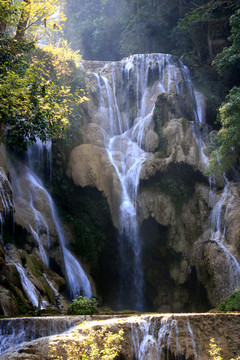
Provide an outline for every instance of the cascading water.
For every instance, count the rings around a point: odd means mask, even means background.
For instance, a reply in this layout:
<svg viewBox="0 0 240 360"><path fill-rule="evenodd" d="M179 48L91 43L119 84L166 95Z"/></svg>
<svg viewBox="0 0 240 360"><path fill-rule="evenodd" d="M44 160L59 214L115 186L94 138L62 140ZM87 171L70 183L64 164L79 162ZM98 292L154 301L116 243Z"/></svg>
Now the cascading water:
<svg viewBox="0 0 240 360"><path fill-rule="evenodd" d="M215 185L215 179L213 175L209 177L210 190L209 197L209 204L212 208L211 221L211 236L210 240L216 242L223 251L226 257L229 268L229 281L230 291L233 292L240 288L240 266L237 260L230 252L224 244L226 229L226 220L229 207L234 198L231 192L231 186L224 172L222 176L225 186L223 192L219 197L215 194L215 190L211 187ZM196 110L194 111L195 119L192 126L194 136L199 149L199 150L203 164L203 171L209 166L209 160L206 153L209 131L208 126L205 125L202 129L201 124L205 123L205 112L206 112L204 99L200 93L195 90L191 82L187 68L184 65L183 70L188 80L189 92L194 99L196 104ZM210 140L211 142L211 135Z"/></svg>
<svg viewBox="0 0 240 360"><path fill-rule="evenodd" d="M182 358L182 354L184 353L186 359L200 359L197 348L192 329L191 328L189 320L187 316L178 325L178 318L170 315L159 318L155 316L146 316L143 322L142 318L138 323L133 323L131 328L132 348L132 354L134 359L139 360L149 360L174 359ZM184 344L184 338L186 339Z"/></svg>
<svg viewBox="0 0 240 360"><path fill-rule="evenodd" d="M82 320L78 318L68 317L50 317L14 319L0 319L0 355L19 344L37 339L38 338L62 333L66 331L78 323L82 321Z"/></svg>
<svg viewBox="0 0 240 360"><path fill-rule="evenodd" d="M234 197L231 191L232 186L229 182L228 184L226 184L222 193L217 200L212 211L211 222L211 241L216 242L220 248L221 248L225 255L227 260L229 272L229 288L231 293L232 293L240 288L240 265L236 259L227 248L224 244L225 240L226 230L226 221L229 207L234 199Z"/></svg>
<svg viewBox="0 0 240 360"><path fill-rule="evenodd" d="M1 233L2 234L3 229L3 225L7 226L5 225L9 222L12 225L14 222L13 218L14 216L14 207L12 199L10 197L9 193L12 194L12 189L10 183L5 174L1 169L0 171L0 199L2 206L3 214L0 213L0 217Z"/></svg>
<svg viewBox="0 0 240 360"><path fill-rule="evenodd" d="M125 59L118 63L111 63L111 77L107 78L104 72L104 67L96 76L99 93L99 106L98 111L99 123L106 132L104 133L105 145L108 157L114 168L120 183L122 192L118 223L119 227L120 285L119 304L121 308L130 307L142 311L144 307L143 297L144 287L144 279L142 266L141 241L137 216L137 197L139 181L142 165L146 159L151 158L151 153L147 149L146 131L154 127L152 119L156 101L159 94L163 92L171 92L181 96L183 89L187 90L192 101L195 117L203 116L199 108L200 95L194 91L187 69L174 56L162 54L152 54L148 55L135 55ZM120 86L121 92L116 91ZM120 67L120 79L118 77Z"/></svg>
<svg viewBox="0 0 240 360"><path fill-rule="evenodd" d="M88 278L77 260L66 247L63 231L54 205L51 197L37 176L33 174L29 168L21 164L21 170L24 181L18 181L21 177L20 174L17 174L15 169L12 168L12 179L14 179L13 190L16 206L20 200L20 203L27 209L31 210L25 214L30 214L29 218L25 217L24 221L28 221L29 228L32 233L39 251L39 255L46 264L48 264L48 252L50 247L49 228L47 223L49 219L45 219L43 214L41 212L41 202L44 202L45 206L48 210L47 213L50 215L52 223L56 230L58 237L64 262L63 266L63 271L66 275L66 279L70 296L73 298L80 294L82 294L90 298L92 297L91 287ZM36 301L31 300L34 306L36 306Z"/></svg>

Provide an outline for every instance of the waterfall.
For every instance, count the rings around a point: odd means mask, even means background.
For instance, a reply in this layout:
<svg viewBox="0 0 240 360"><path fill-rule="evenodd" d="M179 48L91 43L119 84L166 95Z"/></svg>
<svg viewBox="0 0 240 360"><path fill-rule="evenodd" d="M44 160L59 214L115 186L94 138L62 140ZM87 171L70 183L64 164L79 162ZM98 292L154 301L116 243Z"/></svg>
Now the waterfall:
<svg viewBox="0 0 240 360"><path fill-rule="evenodd" d="M88 279L83 269L77 260L66 247L65 242L64 233L52 199L50 195L44 187L39 178L27 167L22 164L18 164L21 169L21 174L18 174L14 168L11 168L13 183L13 193L17 207L19 202L26 209L30 209L30 211L26 211L25 218L23 217L23 221L26 221L33 236L36 242L36 245L39 251L39 255L44 262L48 265L48 252L50 247L49 230L47 222L50 220L53 224L57 233L64 263L62 265L63 271L65 274L70 296L73 298L81 294L90 298L92 297L91 287ZM44 217L44 209L42 209L43 202L45 207L46 213L50 215L50 219ZM30 299L32 303L36 307L36 302L33 297Z"/></svg>
<svg viewBox="0 0 240 360"><path fill-rule="evenodd" d="M216 242L225 255L229 266L229 281L230 291L233 292L240 288L240 266L238 262L224 244L225 240L226 226L226 220L229 207L234 198L231 192L231 187L225 173L223 172L222 177L225 184L223 192L216 201L213 200L217 198L213 187L215 183L214 175L209 177L210 190L209 195L209 204L212 208L211 221L211 236L210 240ZM196 105L194 112L195 120L192 124L193 133L200 153L203 164L203 171L209 166L209 160L206 154L206 150L208 141L209 129L206 124L203 128L201 124L205 123L205 115L206 111L205 104L203 97L199 92L195 90L190 78L188 69L184 66L182 68L188 83L189 91ZM210 137L210 141L212 141L211 136Z"/></svg>
<svg viewBox="0 0 240 360"><path fill-rule="evenodd" d="M0 169L0 199L2 207L3 213L3 215L0 211L0 215L1 235L5 224L5 226L9 224L9 221L13 226L14 222L14 205L10 195L12 195L12 189L9 181L7 177L4 172ZM13 227L11 230L13 231Z"/></svg>
<svg viewBox="0 0 240 360"><path fill-rule="evenodd" d="M51 212L53 222L57 231L62 251L64 263L64 268L68 285L70 295L73 299L78 295L82 294L90 298L92 297L91 287L88 279L84 271L81 266L77 260L65 246L65 241L61 224L51 197L49 193L44 189L43 185L37 177L32 174L29 174L28 177L35 188L40 188L46 195ZM38 168L44 165L44 154L46 154L46 168L49 175L49 179L51 182L52 166L52 146L51 142L42 143L38 138L37 141L33 146L28 149L28 162L31 169ZM34 238L38 236L39 231L36 231L34 237Z"/></svg>
<svg viewBox="0 0 240 360"><path fill-rule="evenodd" d="M137 198L140 174L143 163L152 156L146 149L146 130L153 128L152 118L157 98L160 93L171 92L180 95L185 86L190 95L196 116L203 116L199 108L199 102L200 96L196 95L187 70L179 60L171 55L159 54L140 55L132 55L118 63L106 64L112 68L108 79L104 67L95 77L97 81L99 106L98 110L99 124L108 133L109 137L104 136L105 140L105 146L108 157L115 170L121 186L121 202L118 221L119 231L120 279L120 291L119 298L120 308L130 307L142 311L144 307L143 299L144 285L144 279L142 261L142 247L137 214ZM120 86L121 92L116 91Z"/></svg>
<svg viewBox="0 0 240 360"><path fill-rule="evenodd" d="M38 137L36 143L31 146L28 147L26 156L26 160L30 169L35 172L40 173L41 176L51 183L52 173L52 143L53 142L49 141L43 143Z"/></svg>
<svg viewBox="0 0 240 360"><path fill-rule="evenodd" d="M226 257L228 265L229 271L229 286L231 293L232 293L240 288L240 265L236 259L227 248L224 244L225 240L226 230L226 221L228 213L229 207L234 199L231 191L232 185L228 183L226 184L222 193L219 197L214 206L212 211L211 222L211 240L217 243L224 253Z"/></svg>
<svg viewBox="0 0 240 360"><path fill-rule="evenodd" d="M12 319L0 319L0 355L19 344L37 339L38 338L62 333L66 331L78 323L82 321L82 319L71 317L50 317L32 318Z"/></svg>
<svg viewBox="0 0 240 360"><path fill-rule="evenodd" d="M48 201L48 205L50 209L53 222L57 231L58 236L63 255L64 265L66 272L66 278L68 285L70 294L73 298L80 294L82 294L90 298L92 297L91 288L89 281L81 266L77 260L70 252L66 247L65 242L64 234L61 225L55 206L50 195L41 183L39 179L30 172L27 172L27 177L35 189L40 189L45 195Z"/></svg>
<svg viewBox="0 0 240 360"><path fill-rule="evenodd" d="M183 354L185 359L200 359L197 349L196 341L189 320L187 316L183 317L179 323L179 318L172 315L168 315L159 317L152 315L154 316L145 316L137 322L132 324L131 330L132 348L132 357L137 360L147 360L177 359L181 359Z"/></svg>

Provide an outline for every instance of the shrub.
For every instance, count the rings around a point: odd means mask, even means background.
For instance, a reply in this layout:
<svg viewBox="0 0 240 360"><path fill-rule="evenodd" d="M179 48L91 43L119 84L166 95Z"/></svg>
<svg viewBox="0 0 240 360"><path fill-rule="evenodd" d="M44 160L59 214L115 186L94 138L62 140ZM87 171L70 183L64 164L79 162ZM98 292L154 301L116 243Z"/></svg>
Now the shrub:
<svg viewBox="0 0 240 360"><path fill-rule="evenodd" d="M221 356L221 349L216 343L214 338L211 338L210 341L210 348L209 352L210 356L210 360L223 360L223 358ZM235 359L233 358L229 360L240 360L240 356L237 356Z"/></svg>
<svg viewBox="0 0 240 360"><path fill-rule="evenodd" d="M121 349L121 345L123 338L123 329L121 328L118 332L114 333L110 331L108 331L106 325L102 328L98 329L86 328L86 321L82 324L77 326L75 330L73 331L74 339L69 339L61 344L57 344L57 346L52 346L50 359L55 360L63 360L63 358L68 360L113 360L118 356ZM65 356L63 357L63 353Z"/></svg>
<svg viewBox="0 0 240 360"><path fill-rule="evenodd" d="M224 311L240 311L240 290L234 293L223 302L219 305L219 310Z"/></svg>
<svg viewBox="0 0 240 360"><path fill-rule="evenodd" d="M81 296L79 296L73 300L72 304L69 305L67 309L67 313L73 315L91 315L97 312L98 310L98 304L96 299L95 298L91 299Z"/></svg>

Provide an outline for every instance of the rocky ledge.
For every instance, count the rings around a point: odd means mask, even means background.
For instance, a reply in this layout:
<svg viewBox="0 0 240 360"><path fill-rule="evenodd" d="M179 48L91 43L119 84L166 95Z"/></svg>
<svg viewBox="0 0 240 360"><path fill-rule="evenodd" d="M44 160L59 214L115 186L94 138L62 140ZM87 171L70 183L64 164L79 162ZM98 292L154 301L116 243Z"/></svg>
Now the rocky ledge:
<svg viewBox="0 0 240 360"><path fill-rule="evenodd" d="M204 313L206 314L147 314L135 316L123 317L115 317L108 319L105 317L97 316L87 317L83 316L71 317L66 317L66 322L81 323L86 320L83 328L78 326L63 334L40 338L16 347L10 351L3 354L0 359L5 360L13 360L20 359L31 360L35 359L42 360L53 359L52 349L57 347L59 355L62 355L62 359L68 359L64 350L64 344L74 342L77 346L81 344L81 340L88 329L98 329L105 326L112 332L117 332L122 328L124 332L124 339L121 351L120 358L128 360L133 359L144 359L153 360L169 358L174 359L198 359L205 360L209 359L209 347L210 339L214 338L218 346L221 346L221 355L224 360L235 358L240 352L240 346L239 342L240 332L240 314L235 313L223 314ZM33 325L38 321L38 327L41 326L42 319L28 318L27 321ZM50 318L49 322L57 322L57 318ZM17 319L9 319L9 323ZM61 317L61 321L64 321L64 317ZM5 320L0 320L1 324Z"/></svg>

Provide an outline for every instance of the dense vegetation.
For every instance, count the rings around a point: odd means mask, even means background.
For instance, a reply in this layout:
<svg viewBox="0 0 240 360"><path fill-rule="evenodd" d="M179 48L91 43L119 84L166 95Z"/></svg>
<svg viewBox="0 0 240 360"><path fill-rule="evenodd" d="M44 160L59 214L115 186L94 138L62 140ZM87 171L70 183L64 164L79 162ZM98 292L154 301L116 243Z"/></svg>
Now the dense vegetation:
<svg viewBox="0 0 240 360"><path fill-rule="evenodd" d="M98 310L98 306L97 302L95 298L91 299L86 298L88 297L79 296L78 297L74 299L72 303L68 306L67 311L68 314L73 315L90 315L95 314Z"/></svg>
<svg viewBox="0 0 240 360"><path fill-rule="evenodd" d="M55 360L63 360L63 353L67 359L84 360L112 360L116 358L119 358L119 354L122 347L123 337L124 332L122 328L118 331L111 332L107 329L107 325L99 329L93 328L88 328L85 322L76 327L72 333L73 336L72 339L65 341L64 340L60 346L59 345L52 347L51 352L50 359Z"/></svg>
<svg viewBox="0 0 240 360"><path fill-rule="evenodd" d="M7 0L0 0L0 122L7 124L7 135L8 143L12 148L16 147L21 151L26 151L27 147L36 141L37 137L43 141L48 140L67 127L73 108L86 99L81 82L76 75L78 71L80 56L69 48L66 42L61 39L60 28L65 15L59 9L61 2L57 0L52 0L48 2L39 0L17 2L13 4ZM40 47L35 43L42 38L49 45ZM56 18L56 11L59 16ZM55 43L58 38L58 44Z"/></svg>
<svg viewBox="0 0 240 360"><path fill-rule="evenodd" d="M240 311L240 291L237 291L231 295L224 301L218 306L219 310L224 311Z"/></svg>

